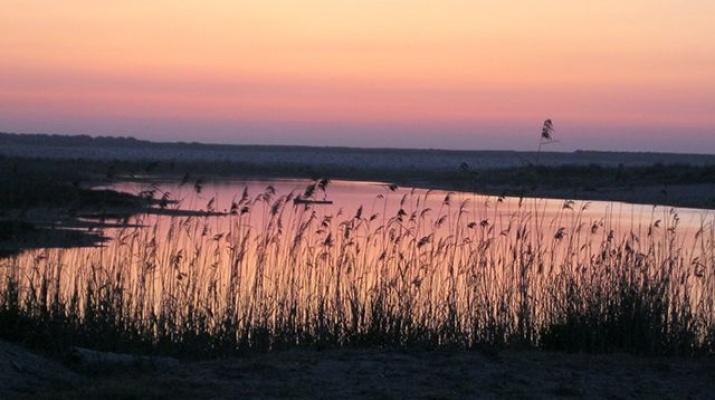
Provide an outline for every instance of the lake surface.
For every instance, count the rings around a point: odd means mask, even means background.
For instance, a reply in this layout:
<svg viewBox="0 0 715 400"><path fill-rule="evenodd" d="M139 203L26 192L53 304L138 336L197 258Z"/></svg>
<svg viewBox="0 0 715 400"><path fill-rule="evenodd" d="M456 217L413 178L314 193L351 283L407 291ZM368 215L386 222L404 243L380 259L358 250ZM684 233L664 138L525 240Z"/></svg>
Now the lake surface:
<svg viewBox="0 0 715 400"><path fill-rule="evenodd" d="M444 213L462 208L462 222L466 224L484 221L506 223L518 212L532 213L541 223L558 228L572 226L574 222L607 224L622 235L639 232L652 226L658 221L657 225L672 229L677 219L677 228L686 233L692 233L703 227L708 227L713 224L714 213L710 210L596 201L573 201L566 199L543 199L489 196L472 193L393 187L383 183L372 182L330 181L325 190L316 189L312 199L332 201L332 204L318 204L296 207L294 211L309 209L317 214L348 217L353 216L360 207L363 213L370 216L377 214L381 218L394 217L400 209L409 212L429 210L429 214ZM125 183L115 186L115 189L135 194L144 191L154 191L154 196L158 198L164 195L177 202L167 207L178 209L212 211L229 213L232 202L239 200L245 191L252 200L263 195L269 187L276 192L270 196L272 200L288 195L293 198L303 195L307 187L315 182L304 180L242 180L201 183L196 187L194 183L182 184L174 182L138 183ZM446 224L456 223L450 216Z"/></svg>

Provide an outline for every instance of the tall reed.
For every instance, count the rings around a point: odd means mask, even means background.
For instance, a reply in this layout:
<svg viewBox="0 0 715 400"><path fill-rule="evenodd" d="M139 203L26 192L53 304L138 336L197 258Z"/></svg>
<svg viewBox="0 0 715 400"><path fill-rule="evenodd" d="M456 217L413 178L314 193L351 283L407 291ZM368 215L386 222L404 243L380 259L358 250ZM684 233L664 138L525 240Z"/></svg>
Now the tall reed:
<svg viewBox="0 0 715 400"><path fill-rule="evenodd" d="M557 213L548 212L542 200L494 198L414 191L401 195L389 191L356 210L326 211L317 207L293 204L296 193L280 194L270 187L253 197L247 190L233 198L228 216L139 217L137 223L148 227L118 230L107 248L35 251L0 261L3 285L0 295L0 335L43 345L80 345L106 349L206 356L248 350L266 350L300 346L386 346L416 348L452 347L469 348L517 346L578 351L624 351L642 354L692 354L715 350L715 231L711 220L704 219L696 233L681 232L677 211L655 211L649 222L624 226L613 211L594 219L586 214L588 205L566 201Z"/></svg>

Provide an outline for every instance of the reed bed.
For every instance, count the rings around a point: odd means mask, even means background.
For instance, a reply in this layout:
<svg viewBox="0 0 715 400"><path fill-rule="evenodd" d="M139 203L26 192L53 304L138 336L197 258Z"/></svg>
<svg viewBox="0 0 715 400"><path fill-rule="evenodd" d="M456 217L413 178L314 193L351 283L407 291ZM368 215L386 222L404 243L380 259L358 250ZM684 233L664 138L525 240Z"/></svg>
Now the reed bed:
<svg viewBox="0 0 715 400"><path fill-rule="evenodd" d="M253 196L246 190L234 198L226 216L138 217L136 222L147 227L113 231L114 241L105 248L33 251L0 261L0 336L43 346L85 346L109 350L160 353L198 357L298 347L382 346L415 349L441 348L494 349L509 347L598 352L623 351L640 354L701 354L715 351L715 227L706 217L696 232L682 232L677 211L655 209L650 222L624 225L613 211L595 219L585 216L588 205L566 201L557 213L547 212L541 200L495 198L415 191L401 195L388 191L358 210L327 212L317 207L292 204L297 193L279 194L271 187ZM203 209L213 212L213 198Z"/></svg>

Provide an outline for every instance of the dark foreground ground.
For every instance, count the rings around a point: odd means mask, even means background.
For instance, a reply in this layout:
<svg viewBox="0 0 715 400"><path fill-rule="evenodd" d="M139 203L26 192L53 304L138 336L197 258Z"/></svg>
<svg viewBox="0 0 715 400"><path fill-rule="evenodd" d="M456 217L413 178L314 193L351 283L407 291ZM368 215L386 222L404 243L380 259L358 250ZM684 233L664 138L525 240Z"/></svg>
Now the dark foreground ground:
<svg viewBox="0 0 715 400"><path fill-rule="evenodd" d="M60 364L32 354L16 346L0 342L0 398L7 399L361 399L712 399L715 392L713 374L715 359L639 358L623 355L592 355L513 351L487 355L475 352L403 352L372 350L295 350L210 361L181 363L171 359L143 359L103 353L94 353Z"/></svg>

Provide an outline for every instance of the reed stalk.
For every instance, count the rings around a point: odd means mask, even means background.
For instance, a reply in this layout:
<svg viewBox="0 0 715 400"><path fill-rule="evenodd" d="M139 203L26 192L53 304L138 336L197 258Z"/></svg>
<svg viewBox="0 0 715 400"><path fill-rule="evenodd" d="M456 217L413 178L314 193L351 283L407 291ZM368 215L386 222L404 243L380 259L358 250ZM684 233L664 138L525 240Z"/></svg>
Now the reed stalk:
<svg viewBox="0 0 715 400"><path fill-rule="evenodd" d="M39 250L0 260L0 337L25 340L37 346L77 345L112 350L178 354L194 357L224 355L232 352L310 346L388 346L410 348L454 347L467 349L517 347L599 352L622 351L640 354L697 354L715 351L715 228L706 217L695 234L681 233L677 211L655 212L650 222L623 227L613 211L595 220L585 217L588 204L564 203L560 211L549 216L541 200L465 197L448 194L440 201L433 192L408 192L401 198L397 211L391 211L392 193L388 191L369 206L342 212L326 212L311 206L293 204L294 193L280 195L271 187L251 198L247 191L233 199L229 216L152 218L144 215L136 222L149 228L127 228L114 233L115 240L102 249Z"/></svg>

